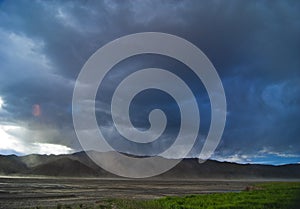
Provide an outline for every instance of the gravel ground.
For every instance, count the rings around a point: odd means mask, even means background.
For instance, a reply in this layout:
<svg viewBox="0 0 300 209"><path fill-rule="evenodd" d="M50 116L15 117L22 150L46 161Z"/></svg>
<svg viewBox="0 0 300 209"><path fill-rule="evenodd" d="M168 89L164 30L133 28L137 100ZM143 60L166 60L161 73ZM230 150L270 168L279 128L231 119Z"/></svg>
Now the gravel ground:
<svg viewBox="0 0 300 209"><path fill-rule="evenodd" d="M40 206L45 207L52 207L61 204L88 203L93 203L101 201L101 199L114 198L122 198L151 199L166 196L178 196L190 194L212 193L219 192L237 192L243 190L256 181L238 180L154 180L108 179L94 179L54 178L12 178L2 177L0 180L0 208L6 209L15 208L27 208Z"/></svg>

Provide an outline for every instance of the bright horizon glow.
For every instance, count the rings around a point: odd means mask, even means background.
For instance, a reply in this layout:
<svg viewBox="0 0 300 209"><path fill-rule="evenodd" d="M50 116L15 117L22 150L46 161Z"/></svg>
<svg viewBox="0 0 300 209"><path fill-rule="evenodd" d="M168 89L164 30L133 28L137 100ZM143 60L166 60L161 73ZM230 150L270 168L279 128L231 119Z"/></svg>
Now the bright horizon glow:
<svg viewBox="0 0 300 209"><path fill-rule="evenodd" d="M0 125L0 154L5 153L8 151L14 153L19 153L20 155L37 154L44 154L48 155L52 154L56 155L63 154L69 154L74 152L74 150L73 149L69 147L64 145L47 143L41 143L35 142L33 143L27 142L18 137L17 137L16 133L21 133L21 135L25 135L28 130L25 128L20 126L10 125Z"/></svg>
<svg viewBox="0 0 300 209"><path fill-rule="evenodd" d="M0 110L1 110L4 103L4 102L1 96L0 97Z"/></svg>
<svg viewBox="0 0 300 209"><path fill-rule="evenodd" d="M17 138L7 133L8 131L17 129L17 127L8 125L0 125L0 140L1 138L0 145L0 151L3 150L11 150L11 149L17 152L21 151L18 148L17 143L18 145Z"/></svg>
<svg viewBox="0 0 300 209"><path fill-rule="evenodd" d="M37 150L36 153L37 154L44 154L48 155L52 154L56 155L65 154L69 154L74 152L74 150L66 146L57 144L43 143L33 143L33 148Z"/></svg>

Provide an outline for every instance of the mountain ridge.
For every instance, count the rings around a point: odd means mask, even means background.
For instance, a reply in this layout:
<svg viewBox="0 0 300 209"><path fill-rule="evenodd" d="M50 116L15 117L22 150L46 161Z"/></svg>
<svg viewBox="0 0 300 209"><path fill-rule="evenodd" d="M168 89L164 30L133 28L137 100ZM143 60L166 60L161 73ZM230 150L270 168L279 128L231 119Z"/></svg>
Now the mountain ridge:
<svg viewBox="0 0 300 209"><path fill-rule="evenodd" d="M0 155L0 174L4 175L27 176L44 176L67 177L100 177L106 178L117 177L117 176L106 171L93 162L84 151L71 154L55 155L46 155L32 154L24 156L8 155ZM187 158L184 159L172 169L158 176L158 178L191 178L195 179L200 178L220 178L225 179L248 178L275 178L300 179L300 164L272 165L250 164L241 164L229 162L222 162L214 160L208 160L200 164L196 158Z"/></svg>

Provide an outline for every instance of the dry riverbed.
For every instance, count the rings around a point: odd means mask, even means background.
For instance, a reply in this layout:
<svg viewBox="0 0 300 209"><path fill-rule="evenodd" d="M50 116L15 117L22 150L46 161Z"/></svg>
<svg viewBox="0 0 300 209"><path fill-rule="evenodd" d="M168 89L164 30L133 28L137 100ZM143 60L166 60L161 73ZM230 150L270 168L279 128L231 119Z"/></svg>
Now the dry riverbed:
<svg viewBox="0 0 300 209"><path fill-rule="evenodd" d="M168 196L180 196L190 194L212 193L225 192L238 192L245 189L258 181L238 180L162 180L144 179L140 180L122 179L85 179L81 178L77 179L71 178L16 178L0 177L0 208L6 209L15 208L27 208L40 206L45 207L52 207L61 204L88 203L94 203L109 198L153 199Z"/></svg>

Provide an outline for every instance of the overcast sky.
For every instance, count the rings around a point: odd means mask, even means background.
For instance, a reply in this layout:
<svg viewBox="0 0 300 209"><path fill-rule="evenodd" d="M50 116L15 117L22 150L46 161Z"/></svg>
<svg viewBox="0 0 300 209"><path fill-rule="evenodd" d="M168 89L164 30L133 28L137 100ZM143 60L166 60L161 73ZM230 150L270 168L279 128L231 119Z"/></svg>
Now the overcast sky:
<svg viewBox="0 0 300 209"><path fill-rule="evenodd" d="M267 163L276 164L300 162L300 12L300 2L296 1L149 1L10 1L1 0L0 5L0 154L16 154L21 155L33 153L50 154L69 153L82 150L74 131L72 119L72 94L76 79L85 62L94 52L108 42L125 35L141 32L161 32L173 34L186 39L202 50L214 65L223 83L227 101L227 121L222 139L212 159L245 163ZM171 138L177 134L179 125L178 107L172 98L163 92L152 90L143 92L134 99L130 112L134 126L141 128L149 128L148 113L152 108L163 108L169 121L165 134L155 142L151 143L149 148L125 141L115 130L109 113L111 96L118 83L132 72L148 67L156 67L167 69L183 78L193 91L196 96L201 116L201 124L199 137L189 156L197 156L206 137L210 121L210 105L207 93L200 80L194 78L193 74L187 71L182 63L166 57L155 55L145 55L130 58L120 63L110 71L97 94L96 113L99 124L104 134L111 138L110 142L117 150L132 152L142 150L148 154L159 152L172 142Z"/></svg>

